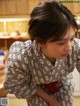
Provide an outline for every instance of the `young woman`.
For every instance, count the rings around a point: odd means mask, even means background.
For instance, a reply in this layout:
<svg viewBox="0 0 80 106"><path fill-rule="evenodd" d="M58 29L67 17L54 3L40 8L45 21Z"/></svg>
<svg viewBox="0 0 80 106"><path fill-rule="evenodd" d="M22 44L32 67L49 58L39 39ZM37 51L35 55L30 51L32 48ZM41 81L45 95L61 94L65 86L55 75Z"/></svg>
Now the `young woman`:
<svg viewBox="0 0 80 106"><path fill-rule="evenodd" d="M29 40L25 42L20 42L18 41L12 44L9 51L8 71L6 77L4 84L4 86L8 91L8 92L16 95L16 97L20 98L24 98L28 100L28 106L72 106L73 104L73 97L74 85L73 81L72 72L76 66L78 70L80 73L80 47L80 43L79 39L75 39L75 35L77 31L77 24L74 16L64 5L59 2L52 1L48 1L48 2L41 3L36 7L34 9L31 14L31 18L29 22L29 30L30 40Z"/></svg>

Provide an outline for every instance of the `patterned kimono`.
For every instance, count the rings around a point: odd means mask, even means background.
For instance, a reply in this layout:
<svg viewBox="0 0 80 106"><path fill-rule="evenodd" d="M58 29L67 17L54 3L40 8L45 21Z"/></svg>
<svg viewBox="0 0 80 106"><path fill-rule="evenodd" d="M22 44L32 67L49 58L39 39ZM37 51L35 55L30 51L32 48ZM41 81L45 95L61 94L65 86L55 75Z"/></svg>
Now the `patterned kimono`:
<svg viewBox="0 0 80 106"><path fill-rule="evenodd" d="M4 86L8 91L9 93L14 94L19 98L23 98L28 100L28 106L48 106L47 102L46 101L35 94L37 90L37 89L42 88L44 89L43 84L48 84L55 81L60 81L62 82L62 86L60 88L59 92L53 93L49 92L48 89L45 89L45 92L49 93L47 94L53 97L58 101L59 101L60 105L61 106L72 106L73 104L73 97L74 85L73 80L72 73L75 67L77 68L80 73L80 40L78 39L74 39L74 44L70 53L65 59L61 60L56 59L56 61L54 65L51 63L41 51L38 47L34 39L33 43L31 40L29 40L25 42L20 42L18 41L12 44L9 51L9 62L7 68L8 69L5 80L4 85Z"/></svg>

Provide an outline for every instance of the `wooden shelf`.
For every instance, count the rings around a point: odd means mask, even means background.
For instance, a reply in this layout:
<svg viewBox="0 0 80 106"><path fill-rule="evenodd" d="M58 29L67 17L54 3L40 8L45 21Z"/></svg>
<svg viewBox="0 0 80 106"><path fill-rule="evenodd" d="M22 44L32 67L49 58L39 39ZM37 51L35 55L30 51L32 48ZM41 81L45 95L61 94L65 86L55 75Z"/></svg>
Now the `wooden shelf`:
<svg viewBox="0 0 80 106"><path fill-rule="evenodd" d="M0 36L0 39L9 39L11 37L7 36Z"/></svg>
<svg viewBox="0 0 80 106"><path fill-rule="evenodd" d="M6 36L0 36L0 39L5 39L3 40L10 39L21 39L24 40L22 39L27 40L29 39L29 36L25 37L18 36L14 37Z"/></svg>
<svg viewBox="0 0 80 106"><path fill-rule="evenodd" d="M29 38L24 38L20 37L16 38L18 37L13 38L9 37L11 38L0 38L0 48L4 47L8 49L9 49L9 48L12 44L13 42L18 41L23 41L23 42L27 40L29 40Z"/></svg>

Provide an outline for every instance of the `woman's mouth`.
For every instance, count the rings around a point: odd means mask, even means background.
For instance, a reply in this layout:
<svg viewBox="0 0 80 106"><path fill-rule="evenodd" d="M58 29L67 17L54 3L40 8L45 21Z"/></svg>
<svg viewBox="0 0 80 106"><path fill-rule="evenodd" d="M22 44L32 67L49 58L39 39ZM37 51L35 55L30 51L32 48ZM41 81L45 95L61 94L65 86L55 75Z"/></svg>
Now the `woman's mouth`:
<svg viewBox="0 0 80 106"><path fill-rule="evenodd" d="M68 54L62 54L62 57L67 57Z"/></svg>

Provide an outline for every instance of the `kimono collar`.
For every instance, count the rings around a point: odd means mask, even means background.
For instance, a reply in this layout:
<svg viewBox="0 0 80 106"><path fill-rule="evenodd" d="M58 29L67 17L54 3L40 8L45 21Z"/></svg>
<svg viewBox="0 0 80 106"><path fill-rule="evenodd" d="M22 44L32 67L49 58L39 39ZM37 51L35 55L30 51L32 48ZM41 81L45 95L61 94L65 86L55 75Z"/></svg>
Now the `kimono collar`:
<svg viewBox="0 0 80 106"><path fill-rule="evenodd" d="M43 83L41 84L48 83L49 83L60 79L58 74L60 73L61 66L64 66L64 64L61 59L60 61L58 60L57 59L55 63L53 67L53 65L46 57L41 51L39 47L38 46L35 41L33 41L31 46L31 50L32 56L30 62L30 69L32 74L32 78L35 83L39 84Z"/></svg>

